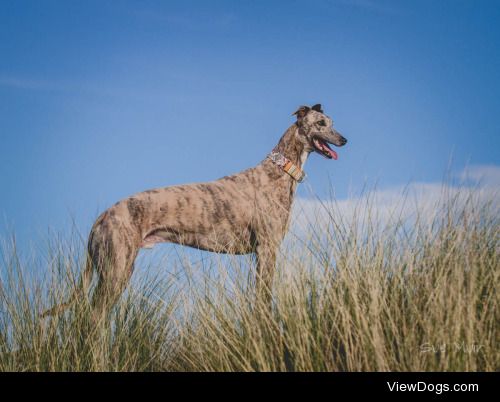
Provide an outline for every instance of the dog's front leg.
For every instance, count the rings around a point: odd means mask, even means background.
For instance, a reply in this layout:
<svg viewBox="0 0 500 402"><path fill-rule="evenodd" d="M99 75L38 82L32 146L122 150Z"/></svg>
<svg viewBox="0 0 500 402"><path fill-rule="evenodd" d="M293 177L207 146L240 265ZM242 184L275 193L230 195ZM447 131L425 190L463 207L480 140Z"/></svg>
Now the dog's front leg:
<svg viewBox="0 0 500 402"><path fill-rule="evenodd" d="M256 283L256 292L257 302L263 302L270 307L272 298L272 287L276 258L276 248L274 245L267 243L257 245L256 250L257 270Z"/></svg>

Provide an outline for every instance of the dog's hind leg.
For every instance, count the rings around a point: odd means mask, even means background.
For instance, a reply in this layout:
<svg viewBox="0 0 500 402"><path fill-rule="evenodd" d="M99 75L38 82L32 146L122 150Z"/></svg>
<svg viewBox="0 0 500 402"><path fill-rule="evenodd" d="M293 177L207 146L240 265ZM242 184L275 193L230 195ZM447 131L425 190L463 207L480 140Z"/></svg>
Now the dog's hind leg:
<svg viewBox="0 0 500 402"><path fill-rule="evenodd" d="M99 270L99 278L92 299L91 304L93 312L93 317L94 321L100 321L107 318L107 315L113 306L118 300L128 284L133 271L135 259L138 253L138 249L130 247L128 251L122 250L111 250L109 261L104 261Z"/></svg>

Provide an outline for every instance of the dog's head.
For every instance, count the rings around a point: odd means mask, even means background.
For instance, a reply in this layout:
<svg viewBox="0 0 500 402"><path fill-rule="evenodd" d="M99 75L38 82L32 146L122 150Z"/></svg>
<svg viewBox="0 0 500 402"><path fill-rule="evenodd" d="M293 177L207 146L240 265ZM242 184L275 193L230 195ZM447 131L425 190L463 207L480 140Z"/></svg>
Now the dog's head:
<svg viewBox="0 0 500 402"><path fill-rule="evenodd" d="M320 103L311 107L302 106L293 114L297 116L297 123L298 128L297 133L299 140L304 144L305 148L308 152L314 151L329 159L337 159L337 153L327 144L331 144L340 147L347 143L347 139L334 129L332 119L324 114Z"/></svg>

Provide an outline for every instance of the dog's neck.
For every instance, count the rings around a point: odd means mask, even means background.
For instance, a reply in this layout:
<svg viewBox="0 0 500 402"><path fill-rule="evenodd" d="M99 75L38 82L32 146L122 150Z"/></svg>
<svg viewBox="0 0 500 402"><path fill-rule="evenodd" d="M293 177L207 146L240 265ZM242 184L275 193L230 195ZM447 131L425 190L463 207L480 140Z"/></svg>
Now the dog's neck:
<svg viewBox="0 0 500 402"><path fill-rule="evenodd" d="M273 151L278 153L287 159L302 170L303 170L306 161L309 153L305 148L304 144L299 140L297 136L298 126L295 124L290 127L287 130L283 135L273 150Z"/></svg>
<svg viewBox="0 0 500 402"><path fill-rule="evenodd" d="M262 169L269 178L268 184L262 188L279 206L278 210L284 215L284 222L288 225L291 210L297 187L299 182L274 162L267 156L257 168ZM302 170L310 152L305 149L305 145L301 142L298 136L298 127L295 123L284 133L273 151L278 152Z"/></svg>

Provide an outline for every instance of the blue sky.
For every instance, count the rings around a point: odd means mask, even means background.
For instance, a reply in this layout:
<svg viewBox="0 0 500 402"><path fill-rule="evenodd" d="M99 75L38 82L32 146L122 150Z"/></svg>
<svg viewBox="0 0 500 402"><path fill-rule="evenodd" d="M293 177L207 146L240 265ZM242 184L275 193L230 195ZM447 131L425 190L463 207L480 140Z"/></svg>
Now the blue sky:
<svg viewBox="0 0 500 402"><path fill-rule="evenodd" d="M0 217L24 239L33 239L48 228L65 228L73 218L84 233L98 213L125 196L150 188L181 183L212 180L260 163L292 121L291 113L301 104L322 103L326 112L334 119L336 128L350 140L347 146L339 150L339 161L329 161L312 154L306 166L310 188L324 197L330 179L339 198L346 198L350 190L361 188L366 180L377 180L380 188L403 185L409 181L440 182L452 156L451 169L461 171L465 165L499 166L500 56L500 3L492 1L395 1L355 0L280 1L98 1L1 1L0 14ZM306 198L309 192L304 185L298 194Z"/></svg>

